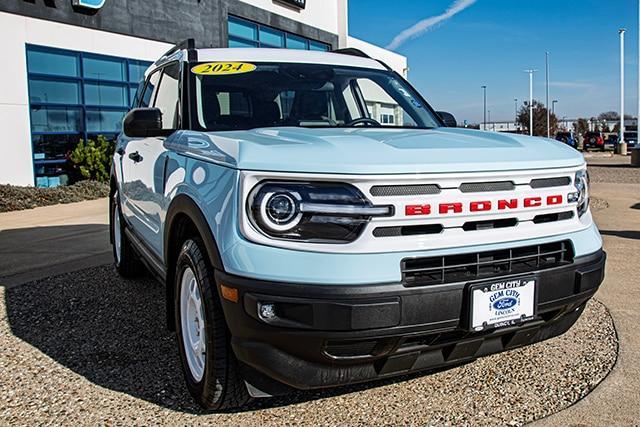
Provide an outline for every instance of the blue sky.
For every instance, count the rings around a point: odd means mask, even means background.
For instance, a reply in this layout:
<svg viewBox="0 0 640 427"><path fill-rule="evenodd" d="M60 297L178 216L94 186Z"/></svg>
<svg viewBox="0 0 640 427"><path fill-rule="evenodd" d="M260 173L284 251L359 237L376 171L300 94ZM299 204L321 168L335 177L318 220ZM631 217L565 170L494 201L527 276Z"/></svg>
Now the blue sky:
<svg viewBox="0 0 640 427"><path fill-rule="evenodd" d="M426 97L435 109L451 111L459 121L480 122L482 118L482 85L487 84L488 107L493 121L512 120L514 116L514 97L520 105L523 99L528 99L528 76L523 70L529 68L539 69L534 78L534 98L545 101L545 51L550 51L550 100L557 99L556 115L570 118L594 116L603 111L619 110L619 43L618 28L626 28L626 93L625 113L637 115L638 67L638 2L634 0L478 0L473 4L416 38L408 41L393 50L409 58L409 79ZM425 18L441 14L454 4L454 0L349 0L349 31L351 35L381 46L388 46L396 35Z"/></svg>

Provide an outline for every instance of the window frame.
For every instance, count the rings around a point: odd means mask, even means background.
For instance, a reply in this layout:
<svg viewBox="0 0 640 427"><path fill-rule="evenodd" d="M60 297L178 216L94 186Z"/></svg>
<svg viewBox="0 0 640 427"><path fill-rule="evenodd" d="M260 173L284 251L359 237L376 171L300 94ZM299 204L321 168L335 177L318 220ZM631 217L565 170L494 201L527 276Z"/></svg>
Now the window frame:
<svg viewBox="0 0 640 427"><path fill-rule="evenodd" d="M80 124L79 129L72 131L35 130L30 122L30 144L32 152L31 157L34 180L34 185L37 185L39 176L36 169L42 165L67 163L66 159L43 159L37 158L34 144L34 137L50 135L62 135L77 136L84 141L102 134L107 139L114 140L121 131L90 131L87 120L87 112L92 112L100 110L121 112L124 116L132 107L137 91L132 94L132 90L139 87L141 80L133 81L131 71L132 65L149 67L152 63L148 61L58 48L28 43L25 46L25 57L28 88L29 114L31 122L32 110L40 108L72 108L80 111ZM75 104L40 101L32 101L30 85L31 80L41 80L53 82L67 82L76 83L79 87L79 102ZM37 71L30 71L29 62L29 52L34 52L71 57L76 59L77 74L73 76ZM126 105L108 105L90 104L86 103L85 83L113 85L124 88ZM124 80L100 79L84 76L84 58L93 58L103 60L119 61L124 68Z"/></svg>
<svg viewBox="0 0 640 427"><path fill-rule="evenodd" d="M316 48L322 46L326 47L325 53L331 51L332 47L331 45L322 41L313 39L294 33L270 26L261 24L257 22L234 15L228 15L227 22L227 47L229 47L229 42L233 41L246 44L252 45L257 48L270 48L289 49L288 44L289 37L295 38L304 41L306 45L305 50L319 51L323 51ZM250 39L242 36L231 34L229 30L229 22L233 22L245 25L249 24L255 27L256 40ZM277 32L282 34L283 38L283 46L278 46L262 41L260 35L262 29L267 30L264 32ZM315 47L313 50L311 46Z"/></svg>

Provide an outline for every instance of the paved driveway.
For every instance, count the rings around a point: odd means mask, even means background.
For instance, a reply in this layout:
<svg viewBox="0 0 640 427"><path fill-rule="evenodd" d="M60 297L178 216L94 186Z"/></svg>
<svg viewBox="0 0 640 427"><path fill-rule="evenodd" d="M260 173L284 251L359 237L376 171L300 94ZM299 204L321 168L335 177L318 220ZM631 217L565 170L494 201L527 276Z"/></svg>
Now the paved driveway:
<svg viewBox="0 0 640 427"><path fill-rule="evenodd" d="M109 245L107 199L100 199L92 201L44 207L24 211L0 213L0 283L8 287L65 272L74 271L111 262L111 249Z"/></svg>

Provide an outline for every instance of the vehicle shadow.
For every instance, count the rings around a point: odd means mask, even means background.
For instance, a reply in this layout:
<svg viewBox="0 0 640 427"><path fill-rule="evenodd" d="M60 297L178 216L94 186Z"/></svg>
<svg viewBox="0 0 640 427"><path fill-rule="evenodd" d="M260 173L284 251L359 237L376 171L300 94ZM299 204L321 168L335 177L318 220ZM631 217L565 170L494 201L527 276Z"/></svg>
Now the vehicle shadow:
<svg viewBox="0 0 640 427"><path fill-rule="evenodd" d="M164 288L149 276L134 280L122 280L111 265L103 265L17 285L10 285L5 290L6 313L10 329L14 335L33 346L60 364L99 386L129 395L175 411L198 414L203 412L192 400L184 384L174 333L167 330ZM243 412L276 407L340 395L425 375L419 373L392 379L316 392L301 392L286 396L255 400L249 405L233 412Z"/></svg>
<svg viewBox="0 0 640 427"><path fill-rule="evenodd" d="M640 231L636 230L600 230L600 233L604 235L636 240L640 240Z"/></svg>

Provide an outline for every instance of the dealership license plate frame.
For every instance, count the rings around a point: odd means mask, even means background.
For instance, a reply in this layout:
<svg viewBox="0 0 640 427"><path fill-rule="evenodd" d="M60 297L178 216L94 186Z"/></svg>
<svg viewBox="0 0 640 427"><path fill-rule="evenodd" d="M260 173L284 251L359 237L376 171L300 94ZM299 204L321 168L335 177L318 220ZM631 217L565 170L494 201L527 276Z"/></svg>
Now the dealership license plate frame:
<svg viewBox="0 0 640 427"><path fill-rule="evenodd" d="M469 301L468 313L469 317L469 330L476 332L509 327L516 326L534 319L537 317L538 296L538 279L534 276L525 276L527 277L514 278L506 280L487 281L480 283L471 284L468 289ZM508 290L516 290L522 298L524 290L525 301L517 311L518 316L512 315L493 321L489 318L485 318L481 312L476 317L476 309L483 310L475 304L491 304L499 299L514 297L513 292L505 292ZM500 292L504 292L503 296L491 301L488 295ZM478 318L483 319L482 323L478 322ZM488 312L491 313L493 307L492 305Z"/></svg>

